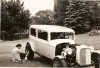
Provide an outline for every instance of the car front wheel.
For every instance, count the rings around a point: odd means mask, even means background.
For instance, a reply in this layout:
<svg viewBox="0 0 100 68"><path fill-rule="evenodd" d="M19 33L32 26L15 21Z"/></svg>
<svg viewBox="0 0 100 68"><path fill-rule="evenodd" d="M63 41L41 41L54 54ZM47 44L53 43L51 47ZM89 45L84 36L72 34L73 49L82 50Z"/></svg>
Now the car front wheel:
<svg viewBox="0 0 100 68"><path fill-rule="evenodd" d="M26 46L25 50L26 56L27 54L27 59L29 60L33 60L34 54L34 52L31 48L30 44Z"/></svg>
<svg viewBox="0 0 100 68"><path fill-rule="evenodd" d="M57 67L55 68L60 67L67 67L66 63L64 59L54 58L53 63L53 67Z"/></svg>

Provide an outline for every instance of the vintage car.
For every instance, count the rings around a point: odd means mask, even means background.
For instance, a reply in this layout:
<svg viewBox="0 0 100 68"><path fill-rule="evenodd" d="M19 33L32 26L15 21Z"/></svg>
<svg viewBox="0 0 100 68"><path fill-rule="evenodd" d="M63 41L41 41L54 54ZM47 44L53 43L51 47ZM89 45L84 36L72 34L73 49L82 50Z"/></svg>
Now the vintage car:
<svg viewBox="0 0 100 68"><path fill-rule="evenodd" d="M84 45L79 45L75 44L75 33L73 29L72 31L72 29L60 26L52 25L31 25L29 29L29 40L26 45L25 52L28 54L27 59L32 60L34 56L34 53L36 53L40 55L41 56L47 57L48 58L52 60L53 61L52 65L54 66L52 67L65 67L78 66L83 67L92 66L94 65L94 61L93 63L91 55L92 54L91 49L91 47Z"/></svg>

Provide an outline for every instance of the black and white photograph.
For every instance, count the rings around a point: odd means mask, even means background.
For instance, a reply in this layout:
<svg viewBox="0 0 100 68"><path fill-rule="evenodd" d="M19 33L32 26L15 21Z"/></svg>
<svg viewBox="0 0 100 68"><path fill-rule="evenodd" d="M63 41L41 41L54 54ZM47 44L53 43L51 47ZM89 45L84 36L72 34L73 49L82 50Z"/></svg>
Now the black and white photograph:
<svg viewBox="0 0 100 68"><path fill-rule="evenodd" d="M40 67L45 68L43 67L56 68L100 68L100 0L0 0L0 68L5 67L3 68L9 67L20 68L18 67L25 68L36 68Z"/></svg>

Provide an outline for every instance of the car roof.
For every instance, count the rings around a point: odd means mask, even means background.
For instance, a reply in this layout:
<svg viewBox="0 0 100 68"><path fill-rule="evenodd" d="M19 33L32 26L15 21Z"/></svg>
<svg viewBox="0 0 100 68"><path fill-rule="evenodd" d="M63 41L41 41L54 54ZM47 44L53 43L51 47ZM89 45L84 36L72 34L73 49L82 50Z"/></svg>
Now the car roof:
<svg viewBox="0 0 100 68"><path fill-rule="evenodd" d="M56 25L32 25L29 27L34 28L42 30L49 32L74 32L74 30L70 28L65 27Z"/></svg>

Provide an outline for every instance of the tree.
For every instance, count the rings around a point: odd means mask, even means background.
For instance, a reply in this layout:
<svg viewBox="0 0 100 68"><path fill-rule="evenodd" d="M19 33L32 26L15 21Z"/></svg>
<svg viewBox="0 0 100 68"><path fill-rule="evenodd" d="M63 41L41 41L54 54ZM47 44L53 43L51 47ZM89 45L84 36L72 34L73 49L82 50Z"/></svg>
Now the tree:
<svg viewBox="0 0 100 68"><path fill-rule="evenodd" d="M96 21L95 17L97 16L95 11L97 11L93 8L96 6L92 5L94 6L88 6L90 5L85 2L79 1L73 1L71 5L66 8L66 15L65 24L68 28L69 27L73 28L76 32L77 33L83 33L89 31L91 29L92 23L94 23Z"/></svg>
<svg viewBox="0 0 100 68"><path fill-rule="evenodd" d="M54 21L56 24L57 25L62 25L63 26L64 25L64 21L66 17L66 7L69 6L69 0L56 0L58 1L54 3L56 3L54 6Z"/></svg>
<svg viewBox="0 0 100 68"><path fill-rule="evenodd" d="M0 41L1 39L1 10L0 12ZM0 11L1 9L1 0L0 1Z"/></svg>
<svg viewBox="0 0 100 68"><path fill-rule="evenodd" d="M90 24L93 28L95 25L99 25L100 27L100 5L97 3L92 3L92 9L91 9L93 12L93 14L92 14L94 18L94 22L90 17L90 20L91 24ZM91 5L91 4L90 3L90 5Z"/></svg>
<svg viewBox="0 0 100 68"><path fill-rule="evenodd" d="M9 1L1 0L1 23L2 27L1 25L1 31L3 31L7 32L9 39L12 39L15 33L19 33L23 32L28 29L30 22L31 24L31 19L29 10L24 10L23 3L24 5L23 1L21 4L20 0L13 0Z"/></svg>
<svg viewBox="0 0 100 68"><path fill-rule="evenodd" d="M37 12L33 18L34 25L35 24L45 24L49 25L53 24L53 19L54 21L53 15L54 15L53 11L49 10L41 10Z"/></svg>

